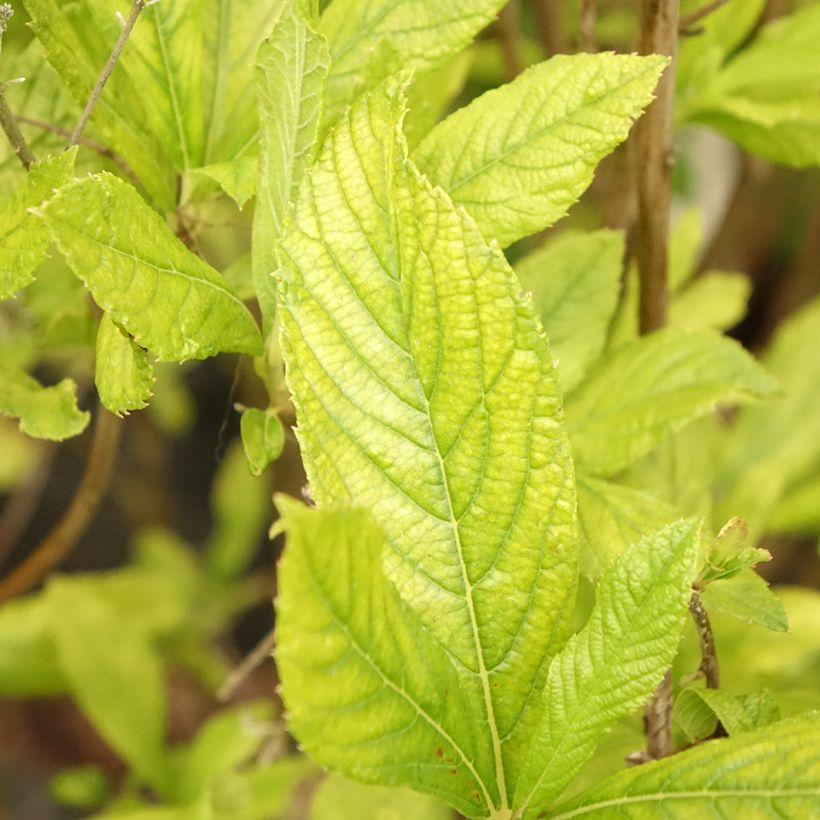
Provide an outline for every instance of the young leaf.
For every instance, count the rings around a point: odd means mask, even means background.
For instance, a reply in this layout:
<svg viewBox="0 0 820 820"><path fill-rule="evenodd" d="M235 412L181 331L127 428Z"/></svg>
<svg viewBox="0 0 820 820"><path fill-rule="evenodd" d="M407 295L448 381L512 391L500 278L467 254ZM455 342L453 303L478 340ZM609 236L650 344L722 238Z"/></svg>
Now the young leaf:
<svg viewBox="0 0 820 820"><path fill-rule="evenodd" d="M651 818L662 816L669 818L780 817L813 817L820 811L820 714L809 715L784 721L736 738L709 742L660 761L646 764L616 775L557 808L549 816L554 820L568 820L572 818L610 818L614 813L623 818Z"/></svg>
<svg viewBox="0 0 820 820"><path fill-rule="evenodd" d="M253 155L239 157L233 160L211 164L198 168L190 169L189 173L199 177L204 177L217 183L223 191L235 201L238 207L242 209L250 198L256 193L257 181L258 157Z"/></svg>
<svg viewBox="0 0 820 820"><path fill-rule="evenodd" d="M49 583L48 596L55 613L52 626L60 663L74 698L100 733L134 769L136 773L162 793L166 787L163 751L167 705L160 658L143 632L131 622L116 615L88 584L79 596L77 587L55 578Z"/></svg>
<svg viewBox="0 0 820 820"><path fill-rule="evenodd" d="M330 45L332 67L328 80L326 120L330 125L359 94L372 88L401 67L420 71L438 66L467 46L477 34L489 24L504 4L504 0L450 0L446 3L430 0L335 0L322 15L319 30L327 39Z"/></svg>
<svg viewBox="0 0 820 820"><path fill-rule="evenodd" d="M253 225L252 268L254 285L261 310L267 324L273 319L276 307L275 285L272 277L278 266L276 247L286 212L295 196L305 170L314 158L317 129L320 120L329 59L326 41L310 28L297 7L297 0L287 0L270 38L258 48L256 72L261 144L257 198Z"/></svg>
<svg viewBox="0 0 820 820"><path fill-rule="evenodd" d="M604 575L597 589L596 602L587 624L551 662L544 692L544 715L533 741L524 771L518 783L515 800L524 817L533 817L550 805L593 754L599 738L619 718L637 709L650 695L673 660L678 645L695 575L698 550L698 523L690 520L678 522L643 540L623 554Z"/></svg>
<svg viewBox="0 0 820 820"><path fill-rule="evenodd" d="M772 559L768 550L747 546L749 532L746 523L741 519L734 517L721 530L711 546L706 559L706 563L699 580L704 585L719 579L733 577L743 570L752 568L758 564Z"/></svg>
<svg viewBox="0 0 820 820"><path fill-rule="evenodd" d="M711 714L713 727L718 719L730 737L751 731L780 720L780 710L768 691L738 695L733 695L721 690L710 689L701 687L689 686L682 690L675 702L676 716L690 708L696 708L695 702L699 702ZM704 734L690 734L691 741L704 739Z"/></svg>
<svg viewBox="0 0 820 820"><path fill-rule="evenodd" d="M592 362L599 356L604 346L608 326L617 303L625 238L621 233L603 230L589 233L569 232L561 234L540 249L526 257L515 268L524 289L532 292L554 356L559 364L560 379L564 392L568 393L580 383Z"/></svg>
<svg viewBox="0 0 820 820"><path fill-rule="evenodd" d="M611 482L593 478L580 473L576 478L576 488L578 496L578 516L581 541L580 563L582 572L589 578L598 578L609 564L630 545L681 516L673 507L654 494Z"/></svg>
<svg viewBox="0 0 820 820"><path fill-rule="evenodd" d="M46 256L51 240L48 231L41 221L28 212L31 207L39 205L52 195L54 189L66 183L71 177L77 152L75 148L32 165L24 183L10 198L0 202L0 299L7 299L31 282L35 271Z"/></svg>
<svg viewBox="0 0 820 820"><path fill-rule="evenodd" d="M95 382L101 402L110 411L118 416L127 415L130 411L144 408L151 395L154 382L153 369L145 351L105 313L100 322L96 345L96 363Z"/></svg>
<svg viewBox="0 0 820 820"><path fill-rule="evenodd" d="M105 173L85 178L62 188L38 213L43 217L67 262L92 293L96 302L133 337L137 344L150 350L160 361L182 361L192 358L205 358L220 352L242 352L258 355L261 351L261 338L253 317L229 289L218 273L180 243L163 220L128 183Z"/></svg>
<svg viewBox="0 0 820 820"><path fill-rule="evenodd" d="M249 408L242 413L240 428L242 443L247 457L251 472L257 476L262 474L269 464L277 459L282 453L284 442L284 429L276 413L272 411L265 411L254 408Z"/></svg>
<svg viewBox="0 0 820 820"><path fill-rule="evenodd" d="M33 437L59 441L80 434L90 421L90 413L78 409L76 402L76 384L70 379L65 379L53 386L45 387L23 371L0 369L0 414L20 418L19 426L21 431Z"/></svg>
<svg viewBox="0 0 820 820"><path fill-rule="evenodd" d="M669 328L620 346L601 360L580 389L570 396L567 406L568 426L576 460L588 473L605 476L613 475L652 450L658 443L694 420L708 413L719 403L743 402L772 396L778 392L778 384L736 342L709 332L686 332Z"/></svg>
<svg viewBox="0 0 820 820"><path fill-rule="evenodd" d="M487 238L496 238L504 247L561 219L591 182L596 164L626 138L633 121L648 104L666 61L660 57L603 53L557 56L527 70L506 86L491 90L447 118L431 132L414 153L414 159L430 180L446 189L455 202L465 206Z"/></svg>
<svg viewBox="0 0 820 820"><path fill-rule="evenodd" d="M572 467L562 423L560 390L547 343L534 316L534 305L519 296L520 285L497 247L487 246L469 216L425 180L407 160L400 124L403 107L398 81L392 80L354 104L325 142L316 166L304 179L294 215L280 245L284 266L280 308L283 354L297 412L299 442L313 493L318 503L351 503L369 508L388 536L387 575L462 669L464 687L476 688L492 738L495 772L489 788L503 806L541 703L537 696L549 658L565 641L576 576L576 545Z"/></svg>
<svg viewBox="0 0 820 820"><path fill-rule="evenodd" d="M701 593L704 605L710 611L722 612L750 624L759 624L777 632L785 632L788 628L788 618L783 606L764 579L751 569L745 569L731 577L717 580L709 584Z"/></svg>
<svg viewBox="0 0 820 820"><path fill-rule="evenodd" d="M471 817L482 816L498 798L489 728L475 710L470 693L464 691L455 668L444 647L423 631L417 618L384 575L381 560L386 538L366 512L314 510L281 496L276 500L289 538L279 570L280 593L276 600L278 638L276 656L290 728L308 753L317 761L363 781L409 785L439 795Z"/></svg>

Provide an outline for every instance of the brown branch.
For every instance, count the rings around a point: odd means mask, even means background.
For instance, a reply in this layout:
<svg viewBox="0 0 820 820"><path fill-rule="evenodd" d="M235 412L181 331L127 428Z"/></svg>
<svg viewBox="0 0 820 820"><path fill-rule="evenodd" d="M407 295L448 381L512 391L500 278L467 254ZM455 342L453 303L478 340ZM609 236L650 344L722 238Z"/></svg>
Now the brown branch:
<svg viewBox="0 0 820 820"><path fill-rule="evenodd" d="M697 23L727 3L729 0L712 0L699 9L681 18L679 22L678 29L679 34L683 35L692 33L691 28Z"/></svg>
<svg viewBox="0 0 820 820"><path fill-rule="evenodd" d="M635 254L640 276L639 324L641 333L648 333L666 325L668 297L667 267L671 171L673 163L673 103L679 7L679 0L642 0L640 49L641 54L659 54L671 58L670 65L665 69L658 86L656 98L636 125L635 147L638 152L637 163L638 218L636 230Z"/></svg>
<svg viewBox="0 0 820 820"><path fill-rule="evenodd" d="M534 0L533 9L535 17L535 22L544 51L547 56L552 56L556 54L569 52L569 47L564 29L562 4L564 0Z"/></svg>
<svg viewBox="0 0 820 820"><path fill-rule="evenodd" d="M134 0L129 16L122 28L120 35L103 69L84 109L68 141L68 148L72 147L77 144L83 131L104 88L131 33L139 15L145 6L147 0Z"/></svg>
<svg viewBox="0 0 820 820"><path fill-rule="evenodd" d="M99 412L86 470L67 510L52 530L21 565L0 582L0 603L24 593L35 587L47 574L67 557L90 523L103 498L112 474L122 426L119 418L101 408Z"/></svg>
<svg viewBox="0 0 820 820"><path fill-rule="evenodd" d="M667 756L672 752L671 733L671 719L673 700L673 694L671 673L668 670L646 707L645 718L645 729L647 741L646 757L651 760L656 760Z"/></svg>
<svg viewBox="0 0 820 820"><path fill-rule="evenodd" d="M519 8L517 0L510 0L499 13L495 25L496 37L502 52L507 82L513 79L522 71L522 62L520 53L518 28L519 24Z"/></svg>
<svg viewBox="0 0 820 820"><path fill-rule="evenodd" d="M720 677L719 672L719 666L713 632L708 614L702 602L700 594L697 590L693 590L689 606L690 612L696 625L700 643L702 660L699 669L700 674L704 676L707 688L714 689L719 688Z"/></svg>
<svg viewBox="0 0 820 820"><path fill-rule="evenodd" d="M36 159L20 129L16 118L8 105L2 88L0 88L0 123L14 152L27 171Z"/></svg>
<svg viewBox="0 0 820 820"><path fill-rule="evenodd" d="M228 701L247 677L258 667L271 657L275 642L275 629L271 629L229 675L217 693L217 698L222 702Z"/></svg>
<svg viewBox="0 0 820 820"><path fill-rule="evenodd" d="M597 0L579 0L579 26L578 47L579 51L593 53L598 51L596 27L597 23Z"/></svg>

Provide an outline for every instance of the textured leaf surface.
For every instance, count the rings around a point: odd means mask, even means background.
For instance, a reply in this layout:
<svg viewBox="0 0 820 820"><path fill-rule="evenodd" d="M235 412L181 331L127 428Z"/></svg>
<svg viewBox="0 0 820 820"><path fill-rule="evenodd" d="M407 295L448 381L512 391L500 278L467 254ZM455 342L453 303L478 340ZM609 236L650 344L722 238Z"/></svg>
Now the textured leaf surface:
<svg viewBox="0 0 820 820"><path fill-rule="evenodd" d="M720 690L691 686L682 690L675 702L675 714L697 713L698 702L711 717L712 731L718 718L729 736L751 731L779 720L780 714L778 706L767 691L736 695ZM705 734L689 734L692 741L704 739Z"/></svg>
<svg viewBox="0 0 820 820"><path fill-rule="evenodd" d="M769 397L777 393L778 385L737 343L710 332L685 332L670 328L624 344L602 359L583 385L568 399L567 418L575 458L589 473L600 475L612 475L651 451L655 445L693 420L706 414L719 403L733 403Z"/></svg>
<svg viewBox="0 0 820 820"><path fill-rule="evenodd" d="M817 713L772 725L737 738L709 742L661 761L643 765L614 776L560 807L550 816L556 820L568 820L575 817L611 818L615 813L619 817L652 820L657 817L719 819L730 817L756 818L815 817L820 811L820 718Z"/></svg>
<svg viewBox="0 0 820 820"><path fill-rule="evenodd" d="M173 235L163 219L148 206L132 186L106 173L67 185L40 210L54 238L75 273L84 281L98 304L142 346L150 350L160 361L181 361L192 358L205 358L220 352L260 353L261 339L253 317L229 289L217 272L188 250Z"/></svg>
<svg viewBox="0 0 820 820"><path fill-rule="evenodd" d="M35 438L62 440L78 434L84 430L90 418L89 412L78 410L76 402L76 384L70 379L65 379L53 386L44 387L26 372L0 369L0 414L19 418L20 431Z"/></svg>
<svg viewBox="0 0 820 820"><path fill-rule="evenodd" d="M246 453L251 471L255 475L261 475L267 466L281 455L284 443L284 429L275 412L250 408L242 413L240 428L243 446Z"/></svg>
<svg viewBox="0 0 820 820"><path fill-rule="evenodd" d="M590 184L596 164L625 139L633 121L652 99L652 93L665 63L663 57L604 54L559 55L524 72L510 84L488 92L447 118L428 135L413 156L422 171L471 212L483 234L505 246L560 219Z"/></svg>
<svg viewBox="0 0 820 820"><path fill-rule="evenodd" d="M670 505L652 493L579 474L577 478L578 514L581 548L580 560L582 572L590 578L598 578L609 563L620 555L627 547L679 517L679 513Z"/></svg>
<svg viewBox="0 0 820 820"><path fill-rule="evenodd" d="M109 410L117 415L127 415L130 411L144 408L151 395L154 381L153 370L144 349L140 347L112 320L108 314L104 314L99 327L96 344L96 363L95 382L101 402Z"/></svg>
<svg viewBox="0 0 820 820"><path fill-rule="evenodd" d="M325 142L317 165L304 180L293 220L282 239L284 278L281 294L282 347L297 412L299 441L313 492L319 503L350 502L370 509L388 536L387 573L427 627L443 642L462 672L462 686L475 691L493 736L496 772L487 788L501 804L540 706L535 696L546 672L546 661L565 640L576 574L573 474L560 412L560 393L548 346L538 327L533 305L519 296L520 285L499 250L486 246L471 219L423 179L406 159L400 123L403 105L393 81L357 102Z"/></svg>
<svg viewBox="0 0 820 820"><path fill-rule="evenodd" d="M568 232L561 234L518 264L516 270L523 287L532 292L554 356L558 362L561 383L565 393L569 393L582 379L591 364L600 354L604 346L607 329L616 305L619 291L624 242L623 235L613 231L599 231L588 233Z"/></svg>
<svg viewBox="0 0 820 820"><path fill-rule="evenodd" d="M702 597L707 610L725 613L747 623L759 624L775 631L784 632L788 629L788 618L783 606L764 579L751 569L746 569L730 578L720 579L709 584L702 592Z"/></svg>
<svg viewBox="0 0 820 820"><path fill-rule="evenodd" d="M76 148L44 160L32 166L22 186L9 198L0 203L0 299L7 299L32 281L36 269L46 256L51 240L48 230L28 209L39 205L52 194L53 190L68 182L71 176L77 152Z"/></svg>
<svg viewBox="0 0 820 820"><path fill-rule="evenodd" d="M203 176L216 182L224 192L234 200L240 209L244 208L248 200L256 193L257 181L258 157L253 155L239 157L233 160L215 163L191 170L195 175Z"/></svg>
<svg viewBox="0 0 820 820"><path fill-rule="evenodd" d="M698 549L698 525L691 520L675 523L628 549L604 575L597 589L596 602L587 624L552 661L543 695L545 710L516 793L516 805L526 807L525 817L532 817L550 805L593 754L599 738L619 718L637 709L651 694L672 661L678 645L695 575Z"/></svg>
<svg viewBox="0 0 820 820"><path fill-rule="evenodd" d="M504 4L504 0L452 0L442 3L425 0L334 0L322 16L319 31L328 39L331 51L332 67L329 77L327 121L332 123L346 106L360 93L373 87L400 68L423 70L437 66L466 47L478 33L490 23Z"/></svg>
<svg viewBox="0 0 820 820"><path fill-rule="evenodd" d="M281 496L277 501L289 539L279 569L280 593L277 599L277 660L290 727L306 751L316 760L359 779L390 784L408 784L440 795L471 816L482 815L493 796L486 791L483 780L493 776L490 733L459 684L457 671L441 646L421 629L418 619L383 575L382 558L385 536L365 511L316 511Z"/></svg>
<svg viewBox="0 0 820 820"><path fill-rule="evenodd" d="M259 49L256 69L261 145L257 202L254 213L252 254L253 279L260 307L268 322L275 314L276 301L273 274L278 268L276 246L287 210L298 189L303 173L314 157L317 129L321 116L324 90L329 61L326 41L312 30L296 7L296 0L287 0L271 36Z"/></svg>

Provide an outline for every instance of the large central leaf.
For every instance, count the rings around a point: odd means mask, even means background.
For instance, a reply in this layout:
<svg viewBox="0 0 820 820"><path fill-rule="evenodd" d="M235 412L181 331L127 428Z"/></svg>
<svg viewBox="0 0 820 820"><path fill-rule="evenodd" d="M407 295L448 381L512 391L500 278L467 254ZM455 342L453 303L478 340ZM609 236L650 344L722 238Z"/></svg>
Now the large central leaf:
<svg viewBox="0 0 820 820"><path fill-rule="evenodd" d="M316 166L306 179L281 243L284 271L281 292L282 344L297 409L302 456L318 503L352 503L370 509L387 534L386 571L402 596L449 651L467 686L474 686L487 716L494 756L491 790L504 810L539 711L539 695L548 662L566 638L576 573L573 473L562 418L560 391L548 346L531 303L520 296L517 280L500 252L484 242L471 218L439 189L433 189L408 160L400 125L404 107L399 83L392 80L355 103L326 141Z"/></svg>

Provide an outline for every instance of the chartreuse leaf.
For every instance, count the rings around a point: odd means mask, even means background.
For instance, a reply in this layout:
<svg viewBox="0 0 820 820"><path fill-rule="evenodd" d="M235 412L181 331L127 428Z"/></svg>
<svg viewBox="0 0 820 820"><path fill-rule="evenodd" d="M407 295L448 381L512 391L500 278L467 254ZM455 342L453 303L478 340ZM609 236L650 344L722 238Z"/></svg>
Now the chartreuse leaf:
<svg viewBox="0 0 820 820"><path fill-rule="evenodd" d="M151 395L154 382L153 370L145 350L135 343L131 337L111 319L110 315L106 313L100 321L96 344L96 359L95 382L101 403L109 410L117 415L127 415L130 411L144 408Z"/></svg>
<svg viewBox="0 0 820 820"><path fill-rule="evenodd" d="M425 0L335 0L322 15L318 31L328 39L331 55L331 69L328 80L326 121L331 124L357 95L373 87L400 67L420 71L438 66L465 48L479 32L489 24L504 4L504 0L450 0L447 4Z"/></svg>
<svg viewBox="0 0 820 820"><path fill-rule="evenodd" d="M581 388L569 397L567 407L568 426L577 463L590 473L597 475L613 475L649 452L660 442L692 421L708 413L719 403L735 403L770 397L778 392L778 383L735 342L711 332L687 332L669 328L625 344L601 359Z"/></svg>
<svg viewBox="0 0 820 820"><path fill-rule="evenodd" d="M22 432L35 438L61 440L80 434L87 425L91 415L87 412L79 410L76 403L76 384L70 379L64 379L56 385L44 387L37 380L20 370L7 370L0 368L0 414L19 418L19 427Z"/></svg>
<svg viewBox="0 0 820 820"><path fill-rule="evenodd" d="M23 184L11 197L0 202L0 299L7 299L32 281L36 269L46 256L51 240L48 230L36 217L29 213L29 208L39 205L52 195L53 190L65 184L71 177L77 150L75 148L33 164Z"/></svg>
<svg viewBox="0 0 820 820"><path fill-rule="evenodd" d="M560 390L549 349L530 301L521 298L520 285L500 251L483 240L470 217L424 179L407 159L400 124L403 108L398 80L393 79L355 103L326 140L316 165L304 179L295 211L280 244L284 266L280 308L283 354L297 412L299 441L311 487L318 503L353 503L370 509L387 536L386 572L429 630L441 641L461 671L460 685L480 706L493 772L482 779L495 807L508 805L522 752L537 719L547 660L565 641L576 577L576 546L572 468L562 421Z"/></svg>
<svg viewBox="0 0 820 820"><path fill-rule="evenodd" d="M799 167L820 164L820 73L815 69L820 56L820 7L812 4L787 16L778 18L765 27L751 45L743 49L718 72L712 81L701 85L701 93L693 95L682 108L679 116L713 126L722 131L746 149L775 161Z"/></svg>
<svg viewBox="0 0 820 820"><path fill-rule="evenodd" d="M708 611L721 612L750 624L759 624L774 631L785 632L788 628L788 618L783 606L764 579L751 569L746 568L729 577L716 580L708 584L701 594L704 604Z"/></svg>
<svg viewBox="0 0 820 820"><path fill-rule="evenodd" d="M303 747L314 759L360 780L390 784L412 784L418 789L438 794L470 816L484 816L497 797L490 733L478 705L461 686L455 666L444 647L422 629L419 620L385 576L381 563L386 537L365 511L314 510L281 496L276 500L289 538L279 569L280 592L277 598L277 660L289 725Z"/></svg>
<svg viewBox="0 0 820 820"><path fill-rule="evenodd" d="M635 710L649 697L675 656L697 569L698 543L698 523L688 519L671 525L627 550L606 572L597 588L596 602L587 624L551 662L543 695L544 712L516 790L515 805L524 809L523 817L534 817L553 802L593 754L599 738L617 719Z"/></svg>
<svg viewBox="0 0 820 820"><path fill-rule="evenodd" d="M688 686L683 689L675 700L674 715L677 721L687 733L691 741L701 740L713 732L718 719L729 736L751 731L780 720L780 710L767 690L739 695L733 695L721 690L710 689L699 686Z"/></svg>
<svg viewBox="0 0 820 820"><path fill-rule="evenodd" d="M232 198L240 209L244 208L245 204L256 193L257 181L258 157L253 155L239 157L233 160L220 162L189 170L193 175L207 178L217 183L223 191Z"/></svg>
<svg viewBox="0 0 820 820"><path fill-rule="evenodd" d="M297 0L286 0L270 38L259 47L256 70L261 144L257 200L254 214L252 256L253 281L260 307L267 324L275 314L276 300L273 276L278 267L276 247L286 212L298 189L303 173L315 156L316 134L321 115L329 59L326 41L312 30L297 7Z"/></svg>
<svg viewBox="0 0 820 820"><path fill-rule="evenodd" d="M632 124L649 102L665 62L664 58L604 53L557 56L525 71L509 84L486 93L444 120L422 142L413 156L422 171L468 209L486 238L496 238L504 247L561 219L591 182L596 164L625 139Z"/></svg>
<svg viewBox="0 0 820 820"><path fill-rule="evenodd" d="M708 271L674 294L669 309L669 321L673 326L687 330L714 329L723 330L733 327L745 315L751 290L751 282L747 276L739 272L721 271Z"/></svg>
<svg viewBox="0 0 820 820"><path fill-rule="evenodd" d="M261 338L253 317L225 284L220 275L175 238L163 219L150 208L132 186L107 173L85 178L63 188L39 211L71 268L88 287L97 303L141 346L151 351L159 361L181 361L192 358L205 358L220 352L243 352L258 355L261 351Z"/></svg>
<svg viewBox="0 0 820 820"><path fill-rule="evenodd" d="M144 631L127 619L116 617L116 612L88 584L80 597L70 582L52 580L47 592L55 614L51 624L60 664L74 698L102 736L133 768L137 775L162 793L167 785L164 764L164 738L167 707L161 660Z"/></svg>
<svg viewBox="0 0 820 820"><path fill-rule="evenodd" d="M451 820L452 812L445 804L428 795L401 788L364 785L337 775L329 775L320 784L311 803L309 820L349 820L354 817L358 820Z"/></svg>
<svg viewBox="0 0 820 820"><path fill-rule="evenodd" d="M765 549L748 546L748 528L744 520L734 517L723 527L709 549L704 568L698 580L704 585L716 580L732 577L745 569L749 569L760 563L771 560L771 554Z"/></svg>
<svg viewBox="0 0 820 820"><path fill-rule="evenodd" d="M708 820L729 817L759 818L768 817L813 817L820 811L820 715L813 713L772 725L740 737L708 742L660 761L649 763L615 775L558 807L549 816L555 820L574 818L609 818L615 815L625 818L701 818Z"/></svg>
<svg viewBox="0 0 820 820"><path fill-rule="evenodd" d="M576 483L578 499L578 517L581 548L580 553L581 571L589 578L598 578L609 563L620 555L627 547L679 517L678 512L670 505L654 494L611 482L579 474Z"/></svg>
<svg viewBox="0 0 820 820"><path fill-rule="evenodd" d="M517 264L516 272L524 288L532 292L554 356L559 364L560 379L564 392L568 393L579 384L591 364L600 354L604 346L608 326L617 303L625 241L621 233L604 230L590 233L564 232Z"/></svg>
<svg viewBox="0 0 820 820"><path fill-rule="evenodd" d="M284 429L275 411L250 408L242 413L240 425L241 438L251 471L255 475L261 475L270 463L274 461L281 455L284 444Z"/></svg>

